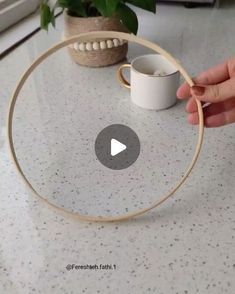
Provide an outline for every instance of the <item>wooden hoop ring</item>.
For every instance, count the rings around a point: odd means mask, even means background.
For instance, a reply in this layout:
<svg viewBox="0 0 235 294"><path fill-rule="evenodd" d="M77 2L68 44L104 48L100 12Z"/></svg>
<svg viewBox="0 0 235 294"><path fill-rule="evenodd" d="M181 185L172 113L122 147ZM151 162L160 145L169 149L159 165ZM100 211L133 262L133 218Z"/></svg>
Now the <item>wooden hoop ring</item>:
<svg viewBox="0 0 235 294"><path fill-rule="evenodd" d="M157 202L146 208L136 211L128 213L124 215L107 217L83 215L75 212L71 212L50 202L36 191L23 172L18 161L15 150L13 140L13 118L15 106L18 96L25 82L36 67L48 57L60 49L72 43L79 42L86 42L92 40L98 40L104 38L117 38L136 43L152 50L162 55L170 61L179 71L183 76L188 84L192 87L194 83L190 76L177 60L166 51L156 44L130 34L112 31L103 31L101 32L92 32L78 35L72 37L57 44L45 52L35 60L22 76L12 96L8 114L8 130L7 134L10 153L13 161L19 174L28 188L40 199L51 207L70 216L74 217L81 220L91 221L106 222L119 221L128 219L145 213L159 206L174 194L183 184L191 172L198 158L202 146L204 130L204 122L202 106L200 101L196 99L199 116L199 135L194 156L185 174L178 184L170 192Z"/></svg>

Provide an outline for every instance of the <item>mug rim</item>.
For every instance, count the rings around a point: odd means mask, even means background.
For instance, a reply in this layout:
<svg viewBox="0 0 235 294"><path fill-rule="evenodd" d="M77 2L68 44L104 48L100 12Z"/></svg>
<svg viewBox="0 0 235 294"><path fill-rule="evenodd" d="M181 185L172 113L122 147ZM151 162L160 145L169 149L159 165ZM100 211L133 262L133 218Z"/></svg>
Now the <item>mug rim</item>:
<svg viewBox="0 0 235 294"><path fill-rule="evenodd" d="M134 62L139 59L144 57L153 56L160 56L164 58L166 58L160 54L146 54L144 55L138 56L133 59L131 63L131 69L135 71L136 73L147 77L158 78L163 78L168 77L174 75L175 75L180 72L179 71L177 68L173 73L162 76L157 76L149 74L143 73L137 70L133 65Z"/></svg>

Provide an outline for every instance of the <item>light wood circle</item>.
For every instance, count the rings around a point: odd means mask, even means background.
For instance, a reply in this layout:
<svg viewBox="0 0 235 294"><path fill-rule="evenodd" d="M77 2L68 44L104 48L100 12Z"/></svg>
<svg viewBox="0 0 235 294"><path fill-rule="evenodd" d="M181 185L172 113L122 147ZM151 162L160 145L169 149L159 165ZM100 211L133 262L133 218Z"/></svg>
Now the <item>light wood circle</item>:
<svg viewBox="0 0 235 294"><path fill-rule="evenodd" d="M126 220L143 214L159 206L174 194L182 185L190 174L196 163L203 143L204 126L204 122L202 106L200 101L196 99L199 117L199 133L194 155L191 162L184 175L173 189L161 198L160 200L145 208L119 216L96 216L84 215L74 212L69 211L48 201L45 196L39 194L27 178L22 169L17 158L13 140L13 119L15 106L20 92L24 84L36 67L40 64L48 57L60 49L76 42L85 42L99 40L103 38L115 38L124 40L138 44L153 50L167 58L179 71L183 76L187 83L192 87L194 84L193 80L180 63L166 51L156 44L147 40L141 38L134 35L120 32L110 31L101 31L95 32L86 33L74 36L57 44L48 50L36 59L26 71L21 78L12 96L8 114L8 131L7 133L10 153L16 168L19 174L28 188L40 199L51 207L69 216L82 220L88 221L109 222Z"/></svg>

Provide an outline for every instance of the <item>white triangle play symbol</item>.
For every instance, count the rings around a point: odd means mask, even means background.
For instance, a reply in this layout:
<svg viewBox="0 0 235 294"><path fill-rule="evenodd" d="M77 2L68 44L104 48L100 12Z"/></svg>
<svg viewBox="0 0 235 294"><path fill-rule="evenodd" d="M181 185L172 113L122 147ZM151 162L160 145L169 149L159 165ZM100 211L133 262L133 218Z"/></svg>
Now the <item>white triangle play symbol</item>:
<svg viewBox="0 0 235 294"><path fill-rule="evenodd" d="M126 150L127 146L123 144L115 139L111 139L111 155L114 156L115 156L125 150Z"/></svg>

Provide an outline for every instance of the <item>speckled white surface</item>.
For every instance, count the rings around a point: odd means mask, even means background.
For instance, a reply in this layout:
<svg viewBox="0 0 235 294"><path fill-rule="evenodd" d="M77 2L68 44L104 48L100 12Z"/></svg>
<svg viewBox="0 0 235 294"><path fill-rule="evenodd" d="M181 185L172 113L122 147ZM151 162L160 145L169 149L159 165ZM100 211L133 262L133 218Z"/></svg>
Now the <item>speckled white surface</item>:
<svg viewBox="0 0 235 294"><path fill-rule="evenodd" d="M235 126L205 131L205 142L198 164L185 185L164 205L151 213L131 221L111 224L86 223L77 221L59 214L38 201L22 184L9 158L6 141L6 115L9 98L20 75L35 57L59 39L63 21L59 20L57 34L40 32L0 61L1 98L0 103L1 114L0 119L1 134L0 141L0 197L0 293L49 293L173 293L234 293L235 257L234 220L235 210L235 167L234 163L235 147ZM78 67L69 60L66 52L62 50L39 68L25 86L18 103L15 119L15 142L22 167L38 189L47 195L55 203L83 213L94 213L117 214L133 210L157 199L179 178L190 160L197 137L197 129L187 125L184 104L179 104L164 112L146 112L130 104L128 93L116 83L115 71L117 66L104 69L87 69ZM235 34L234 18L235 6L219 10L201 9L188 10L178 6L159 5L156 17L139 10L141 26L140 34L160 44L180 60L192 75L234 54L235 39L231 37ZM133 128L139 135L142 145L142 152L137 162L130 169L117 174L98 164L93 153L93 140L101 129L111 123L124 123ZM66 271L66 264L109 264L116 265L116 269ZM146 52L146 49L130 45L129 59Z"/></svg>

